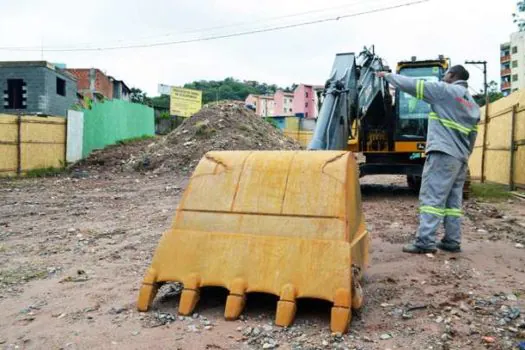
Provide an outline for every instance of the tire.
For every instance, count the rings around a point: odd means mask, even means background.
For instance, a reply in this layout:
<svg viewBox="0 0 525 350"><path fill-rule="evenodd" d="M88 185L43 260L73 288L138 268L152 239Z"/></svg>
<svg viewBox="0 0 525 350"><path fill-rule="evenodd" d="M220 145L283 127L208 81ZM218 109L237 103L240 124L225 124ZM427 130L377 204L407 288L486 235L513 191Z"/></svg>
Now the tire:
<svg viewBox="0 0 525 350"><path fill-rule="evenodd" d="M409 188L413 191L417 193L419 193L421 185L422 180L421 176L411 175L407 175L407 183Z"/></svg>

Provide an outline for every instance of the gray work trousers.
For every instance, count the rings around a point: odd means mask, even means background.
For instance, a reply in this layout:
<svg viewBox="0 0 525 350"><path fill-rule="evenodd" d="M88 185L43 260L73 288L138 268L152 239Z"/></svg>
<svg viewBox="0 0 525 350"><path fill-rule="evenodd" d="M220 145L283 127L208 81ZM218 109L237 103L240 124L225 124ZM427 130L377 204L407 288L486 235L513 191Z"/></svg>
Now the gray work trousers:
<svg viewBox="0 0 525 350"><path fill-rule="evenodd" d="M453 243L460 244L461 240L462 194L468 166L466 163L448 154L440 152L429 152L425 162L422 177L422 182L419 196L420 206L420 222L415 243L416 246L422 248L435 248L436 244L436 233L441 222L444 221L445 235L442 241Z"/></svg>

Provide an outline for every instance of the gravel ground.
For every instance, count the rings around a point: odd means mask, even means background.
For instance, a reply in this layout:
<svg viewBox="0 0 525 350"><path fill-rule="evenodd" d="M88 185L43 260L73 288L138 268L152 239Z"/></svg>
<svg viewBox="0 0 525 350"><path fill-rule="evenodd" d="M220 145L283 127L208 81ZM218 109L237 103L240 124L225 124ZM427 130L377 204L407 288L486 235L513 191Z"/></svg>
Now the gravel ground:
<svg viewBox="0 0 525 350"><path fill-rule="evenodd" d="M247 307L241 320L226 323L222 317L226 292L220 289L205 289L194 316L182 318L176 314L180 286L175 283L162 288L150 312L140 314L134 306L143 275L162 232L168 228L178 201L187 181L182 175L97 172L88 168L69 177L0 181L0 348L9 349L376 349L511 349L525 338L525 250L523 246L525 223L525 206L519 200L496 203L484 203L473 200L466 203L466 218L464 224L464 253L454 255L440 252L434 255L412 256L401 253L401 246L412 238L417 225L417 197L405 187L403 178L392 176L364 178L362 186L363 204L369 229L372 233L371 264L364 281L365 305L353 318L350 332L343 336L328 332L330 304L311 300L300 301L295 324L286 330L272 324L277 299L271 296L255 294L249 295Z"/></svg>

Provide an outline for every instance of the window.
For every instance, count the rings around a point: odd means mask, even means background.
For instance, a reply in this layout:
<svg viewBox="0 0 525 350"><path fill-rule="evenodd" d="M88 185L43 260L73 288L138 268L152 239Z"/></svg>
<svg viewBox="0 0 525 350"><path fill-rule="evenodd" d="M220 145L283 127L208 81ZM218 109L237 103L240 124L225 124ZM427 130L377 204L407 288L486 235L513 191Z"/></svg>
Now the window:
<svg viewBox="0 0 525 350"><path fill-rule="evenodd" d="M516 74L515 73L512 77L512 81L514 82L518 81L518 75Z"/></svg>
<svg viewBox="0 0 525 350"><path fill-rule="evenodd" d="M512 68L517 68L518 66L518 62L519 61L515 60L513 61L512 62Z"/></svg>
<svg viewBox="0 0 525 350"><path fill-rule="evenodd" d="M308 108L308 102L305 103L305 108Z"/></svg>
<svg viewBox="0 0 525 350"><path fill-rule="evenodd" d="M66 82L65 80L58 77L56 79L56 91L57 95L64 96L66 96Z"/></svg>
<svg viewBox="0 0 525 350"><path fill-rule="evenodd" d="M289 112L292 112L292 108L289 108Z"/></svg>
<svg viewBox="0 0 525 350"><path fill-rule="evenodd" d="M513 46L512 49L512 54L516 54L518 51L518 50L517 46Z"/></svg>
<svg viewBox="0 0 525 350"><path fill-rule="evenodd" d="M305 92L305 97L308 98L308 92Z"/></svg>
<svg viewBox="0 0 525 350"><path fill-rule="evenodd" d="M7 109L26 109L26 83L21 79L7 79L7 90L4 91L4 107Z"/></svg>
<svg viewBox="0 0 525 350"><path fill-rule="evenodd" d="M305 118L308 118L308 112L305 113Z"/></svg>

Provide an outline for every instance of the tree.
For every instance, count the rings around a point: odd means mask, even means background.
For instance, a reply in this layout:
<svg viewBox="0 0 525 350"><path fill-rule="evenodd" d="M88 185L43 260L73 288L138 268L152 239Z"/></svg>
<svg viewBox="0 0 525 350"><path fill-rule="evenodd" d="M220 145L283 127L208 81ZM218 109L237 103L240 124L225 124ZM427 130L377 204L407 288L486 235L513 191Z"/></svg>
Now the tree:
<svg viewBox="0 0 525 350"><path fill-rule="evenodd" d="M134 103L138 103L147 105L151 105L151 101L145 92L138 88L131 88L130 91L130 101Z"/></svg>
<svg viewBox="0 0 525 350"><path fill-rule="evenodd" d="M503 97L503 94L499 91L499 87L497 82L495 81L491 81L488 85L487 94L488 94L489 102L491 103L496 101ZM484 106L485 104L485 100L484 91L480 91L479 94L474 95L473 97L476 102L479 106Z"/></svg>
<svg viewBox="0 0 525 350"><path fill-rule="evenodd" d="M191 82L184 85L185 88L200 90L203 92L203 102L204 104L218 100L222 100L226 99L244 101L249 94L258 94L262 95L269 94L273 94L280 88L275 84L260 83L252 80L239 81L231 77L229 77L221 81L207 81L203 80Z"/></svg>

